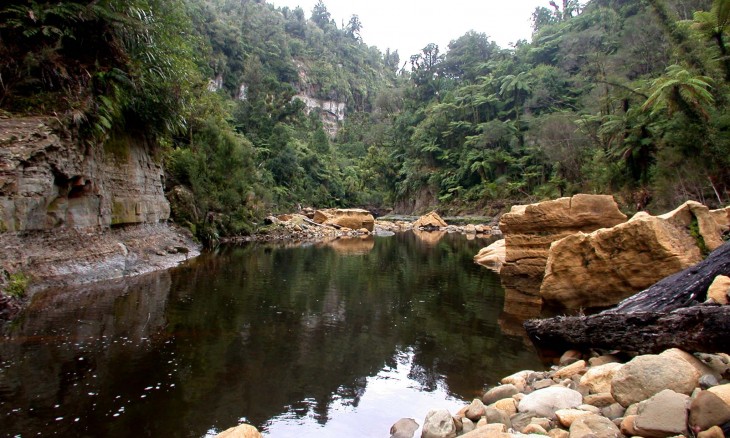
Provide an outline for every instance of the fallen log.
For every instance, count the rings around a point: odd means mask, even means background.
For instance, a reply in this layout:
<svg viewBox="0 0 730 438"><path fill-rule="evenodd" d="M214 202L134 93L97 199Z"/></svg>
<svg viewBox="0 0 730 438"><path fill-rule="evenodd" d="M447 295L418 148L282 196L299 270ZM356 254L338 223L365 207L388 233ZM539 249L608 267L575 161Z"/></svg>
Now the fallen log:
<svg viewBox="0 0 730 438"><path fill-rule="evenodd" d="M531 340L538 347L556 352L561 352L571 349L586 350L592 348L628 351L642 354L657 353L669 348L677 348L694 352L723 352L730 353L730 344L726 336L730 329L730 306L709 305L698 305L667 312L637 312L626 314L605 313L584 317L561 317L526 321L524 325Z"/></svg>
<svg viewBox="0 0 730 438"><path fill-rule="evenodd" d="M725 336L730 329L730 306L718 306L698 304L706 299L708 287L717 275L730 275L730 242L726 242L700 263L660 281L647 289L619 303L616 307L591 316L558 317L539 320L529 320L523 323L528 335L537 347L559 352L571 349L603 348L637 352L641 354L656 352L675 347L690 351L713 352L730 352L730 344Z"/></svg>

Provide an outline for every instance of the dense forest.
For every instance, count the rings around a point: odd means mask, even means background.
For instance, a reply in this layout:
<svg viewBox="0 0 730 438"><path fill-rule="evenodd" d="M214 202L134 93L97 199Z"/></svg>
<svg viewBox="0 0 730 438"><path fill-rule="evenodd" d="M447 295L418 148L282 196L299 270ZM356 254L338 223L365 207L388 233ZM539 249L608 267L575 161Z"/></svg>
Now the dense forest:
<svg viewBox="0 0 730 438"><path fill-rule="evenodd" d="M668 208L690 198L713 206L730 203L730 59L727 42L730 19L730 0L605 0L552 2L533 11L533 38L504 49L476 30L457 37L444 49L426 41L418 54L383 53L361 39L363 24L356 15L338 27L321 0L312 11L277 7L258 0L101 0L97 1L5 0L0 8L0 110L4 115L51 114L73 129L80 141L104 141L118 131L135 131L151 138L169 173L167 184L175 218L202 236L247 233L266 213L287 211L298 205L379 207L409 213L437 207L443 211L496 214L509 205L582 192L614 194L627 211Z"/></svg>

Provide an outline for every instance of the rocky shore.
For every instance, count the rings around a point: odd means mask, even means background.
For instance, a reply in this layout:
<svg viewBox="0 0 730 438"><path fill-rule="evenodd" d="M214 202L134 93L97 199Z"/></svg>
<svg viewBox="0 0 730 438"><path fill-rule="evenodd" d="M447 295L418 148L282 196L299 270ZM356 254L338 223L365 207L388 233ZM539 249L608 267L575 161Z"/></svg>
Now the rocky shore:
<svg viewBox="0 0 730 438"><path fill-rule="evenodd" d="M393 220L376 220L368 210L354 209L329 209L323 210L305 209L297 213L266 217L266 225L253 235L226 239L225 243L238 243L256 241L275 241L306 242L372 235L381 236L388 236L394 233L412 230L416 232L461 233L468 236L483 237L500 233L498 227L485 224L449 225L435 211L422 216L415 221Z"/></svg>
<svg viewBox="0 0 730 438"><path fill-rule="evenodd" d="M411 417L398 420L390 429L390 438L412 438L421 427L421 438L515 438L529 436L559 438L609 438L632 437L663 438L674 437L723 438L730 430L730 357L725 354L691 354L675 348L656 355L642 355L631 357L621 354L583 354L573 349L562 355L558 365L547 371L523 370L503 378L500 383L455 413L443 409L429 411L421 425ZM241 425L218 434L217 438L254 438L262 435L251 425Z"/></svg>
<svg viewBox="0 0 730 438"><path fill-rule="evenodd" d="M618 355L608 354L586 356L575 350L566 352L560 359L560 364L549 371L521 371L502 379L500 384L454 414L444 410L430 411L424 420L422 438L469 437L508 437L526 435L545 435L555 438L612 438L636 436L658 438L678 436L708 438L722 438L730 427L730 356L723 354L692 354L676 349L671 349L657 355L641 355L624 362ZM400 426L410 423L409 418L396 423L391 430L391 438L412 437L414 431Z"/></svg>

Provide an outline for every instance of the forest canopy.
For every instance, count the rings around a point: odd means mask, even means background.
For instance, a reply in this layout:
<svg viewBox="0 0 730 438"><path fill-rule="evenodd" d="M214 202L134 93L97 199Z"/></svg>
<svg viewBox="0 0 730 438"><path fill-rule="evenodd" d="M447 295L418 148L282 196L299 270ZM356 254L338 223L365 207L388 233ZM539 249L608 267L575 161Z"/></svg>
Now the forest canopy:
<svg viewBox="0 0 730 438"><path fill-rule="evenodd" d="M177 186L193 193L194 204L174 213L203 237L247 232L263 215L300 205L368 207L410 213L436 207L444 211L495 214L509 205L583 192L614 194L626 210L665 209L691 198L713 206L730 203L730 119L728 112L730 65L727 42L730 19L730 0L606 0L549 2L533 11L533 38L502 49L483 33L472 31L456 37L444 48L424 40L424 49L415 54L383 53L363 40L359 31L366 25L356 15L338 27L321 0L311 11L278 7L257 0L130 0L72 1L6 0L0 8L0 108L7 114L56 114L77 130L80 138L103 141L117 130L137 131L150 138L165 158L170 191Z"/></svg>

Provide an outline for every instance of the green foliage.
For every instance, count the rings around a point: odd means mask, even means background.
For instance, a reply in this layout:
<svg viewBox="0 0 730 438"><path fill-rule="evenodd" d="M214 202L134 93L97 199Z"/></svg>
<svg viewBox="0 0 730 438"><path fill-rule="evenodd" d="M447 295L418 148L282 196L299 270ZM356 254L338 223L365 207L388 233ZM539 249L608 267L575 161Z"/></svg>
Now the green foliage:
<svg viewBox="0 0 730 438"><path fill-rule="evenodd" d="M0 106L9 110L64 113L86 135L105 140L112 132L138 131L150 134L164 147L170 186L186 186L194 198L177 219L190 225L207 242L227 234L246 233L265 213L298 205L382 207L469 210L584 192L616 193L622 203L642 207L671 206L689 198L715 205L727 203L730 186L730 58L727 54L728 0L648 0L644 2L605 0L552 2L533 13L533 38L506 50L473 30L453 40L444 51L433 43L407 58L412 71L402 71L398 52L381 53L361 40L360 30L366 25L355 15L339 29L321 0L308 18L302 9L279 8L256 0L183 0L108 0L90 3L11 0L0 9ZM342 104L347 117L339 119Z"/></svg>
<svg viewBox="0 0 730 438"><path fill-rule="evenodd" d="M22 298L26 295L27 288L29 283L29 279L25 273L19 271L9 275L6 288L5 286L5 293L9 296L17 299Z"/></svg>

